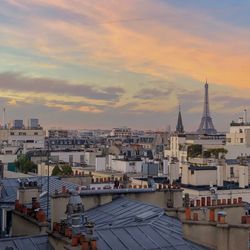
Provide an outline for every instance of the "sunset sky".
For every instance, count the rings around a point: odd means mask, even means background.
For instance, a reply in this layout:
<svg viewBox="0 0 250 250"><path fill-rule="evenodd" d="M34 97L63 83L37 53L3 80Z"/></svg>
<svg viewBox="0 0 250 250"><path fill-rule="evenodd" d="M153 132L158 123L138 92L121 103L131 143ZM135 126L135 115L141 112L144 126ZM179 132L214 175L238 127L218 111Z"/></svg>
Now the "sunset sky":
<svg viewBox="0 0 250 250"><path fill-rule="evenodd" d="M185 0L10 0L1 0L0 17L0 106L6 107L8 120L33 117L37 117L45 127L85 128L109 128L126 125L133 128L152 129L163 129L170 125L175 128L179 103L181 104L185 130L195 131L200 123L203 101L204 82L208 79L210 94L210 108L215 127L219 130L227 131L231 120L243 115L243 109L248 108L250 113L250 2L241 0L209 0L203 1Z"/></svg>

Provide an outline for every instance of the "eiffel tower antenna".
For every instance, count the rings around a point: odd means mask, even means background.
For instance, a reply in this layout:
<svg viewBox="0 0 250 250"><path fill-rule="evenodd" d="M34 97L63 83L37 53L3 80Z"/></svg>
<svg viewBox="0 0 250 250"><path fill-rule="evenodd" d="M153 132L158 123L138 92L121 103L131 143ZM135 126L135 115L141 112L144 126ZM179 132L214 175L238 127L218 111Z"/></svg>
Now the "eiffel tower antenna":
<svg viewBox="0 0 250 250"><path fill-rule="evenodd" d="M205 90L204 103L204 107L203 114L202 116L200 125L198 130L197 131L198 134L207 134L211 135L212 134L216 134L217 132L215 128L214 127L211 116L210 117L209 104L208 86L207 79L206 82L204 86Z"/></svg>

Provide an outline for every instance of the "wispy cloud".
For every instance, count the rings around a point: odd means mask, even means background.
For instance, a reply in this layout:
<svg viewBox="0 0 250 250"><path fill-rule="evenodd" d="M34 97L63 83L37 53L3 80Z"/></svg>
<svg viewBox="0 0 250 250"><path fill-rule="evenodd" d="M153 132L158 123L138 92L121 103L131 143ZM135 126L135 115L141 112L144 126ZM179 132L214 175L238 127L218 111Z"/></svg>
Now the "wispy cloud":
<svg viewBox="0 0 250 250"><path fill-rule="evenodd" d="M0 89L5 90L11 90L21 92L35 92L37 93L65 95L83 97L91 99L97 99L110 101L114 101L118 100L120 95L124 93L123 88L115 87L97 88L96 86L83 84L71 84L67 82L62 80L58 80L47 78L36 78L26 77L16 73L0 73Z"/></svg>
<svg viewBox="0 0 250 250"><path fill-rule="evenodd" d="M158 99L160 97L167 97L170 93L171 95L172 90L167 90L152 88L148 88L150 89L141 89L135 96L134 94L134 98L141 99L156 99L154 98Z"/></svg>
<svg viewBox="0 0 250 250"><path fill-rule="evenodd" d="M37 104L64 111L76 111L88 113L101 113L106 108L114 105L119 101L120 97L124 92L123 88L110 86L105 88L96 88L96 86L92 85L71 84L65 81L47 78L34 78L15 73L0 73L0 83L1 97L7 99L6 105L14 106L21 105L25 103L30 105Z"/></svg>

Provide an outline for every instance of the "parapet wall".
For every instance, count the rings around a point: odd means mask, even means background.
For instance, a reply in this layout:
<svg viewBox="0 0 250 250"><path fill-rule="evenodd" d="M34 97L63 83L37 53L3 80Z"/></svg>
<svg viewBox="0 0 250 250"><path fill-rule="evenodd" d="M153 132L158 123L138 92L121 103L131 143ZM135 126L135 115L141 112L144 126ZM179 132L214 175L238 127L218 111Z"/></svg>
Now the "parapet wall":
<svg viewBox="0 0 250 250"><path fill-rule="evenodd" d="M61 177L62 180L66 182L72 183L82 186L87 186L91 184L92 180L92 176L88 175L83 175L85 174L81 175L76 170L77 174L76 172L74 176L67 176Z"/></svg>
<svg viewBox="0 0 250 250"><path fill-rule="evenodd" d="M195 203L191 203L192 207L187 207L181 211L185 211L185 215L182 219L184 238L196 243L213 249L222 250L235 250L233 249L249 250L249 243L250 221L250 216L245 215L244 203L242 201L241 197L233 200L233 205L230 199L222 201L219 200L211 202L209 196L207 200L203 196L202 199Z"/></svg>
<svg viewBox="0 0 250 250"><path fill-rule="evenodd" d="M184 238L195 243L205 246L212 249L223 250L233 250L237 249L244 250L249 250L249 235L250 225L236 225L222 224L214 222L189 221L188 221L183 221L183 232Z"/></svg>
<svg viewBox="0 0 250 250"><path fill-rule="evenodd" d="M49 224L46 222L42 222L36 221L36 220L29 217L29 216L14 210L12 216L12 236L23 236L32 235L45 234L47 229L48 229Z"/></svg>

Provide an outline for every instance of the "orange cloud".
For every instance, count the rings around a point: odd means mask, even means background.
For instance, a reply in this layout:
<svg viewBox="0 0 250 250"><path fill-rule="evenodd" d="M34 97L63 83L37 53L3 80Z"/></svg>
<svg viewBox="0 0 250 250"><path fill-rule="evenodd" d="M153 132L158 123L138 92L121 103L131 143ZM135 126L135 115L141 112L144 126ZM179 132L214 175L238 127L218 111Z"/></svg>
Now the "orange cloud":
<svg viewBox="0 0 250 250"><path fill-rule="evenodd" d="M7 105L16 106L17 104L17 103L16 99L10 99L7 103L9 104Z"/></svg>
<svg viewBox="0 0 250 250"><path fill-rule="evenodd" d="M63 104L55 103L51 102L53 103L46 103L45 106L52 108L57 108L61 110L62 111L76 111L92 113L102 113L103 111L97 108L89 106L78 106Z"/></svg>
<svg viewBox="0 0 250 250"><path fill-rule="evenodd" d="M71 12L80 14L84 16L83 22L73 22L61 19L50 20L35 16L30 17L31 28L32 32L27 36L21 46L30 47L42 55L46 55L60 63L69 63L77 65L89 65L93 67L128 71L145 74L163 79L169 79L176 80L180 74L198 80L202 80L207 76L209 80L221 84L249 88L250 58L250 45L245 41L249 41L250 35L249 31L215 21L206 16L177 9L166 4L155 3L151 1L144 1L143 8L141 8L142 1L105 1L73 1L59 0L55 1L41 0L25 1L21 4L26 5L32 4L60 8ZM199 29L205 23L204 29L216 29L214 38L210 39L203 34L207 32L195 32L192 28L200 24ZM130 12L136 17L149 16L148 20L133 22L121 21L131 16ZM174 20L166 23L164 18L157 18L157 15L172 15ZM185 25L180 27L176 24L184 22L184 17L189 29L185 29ZM149 14L156 17L150 18Z"/></svg>

